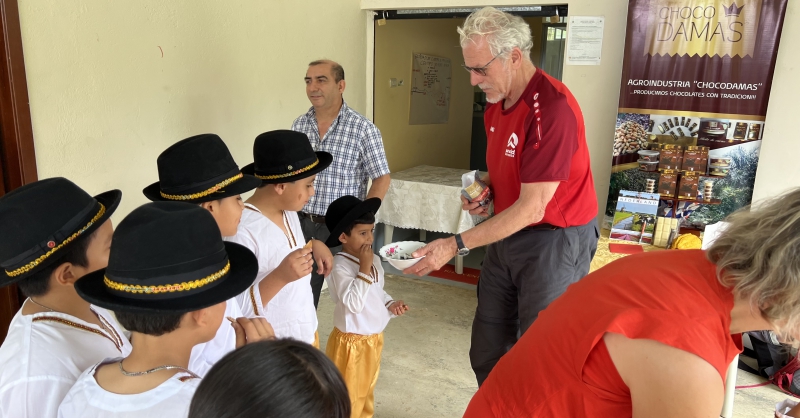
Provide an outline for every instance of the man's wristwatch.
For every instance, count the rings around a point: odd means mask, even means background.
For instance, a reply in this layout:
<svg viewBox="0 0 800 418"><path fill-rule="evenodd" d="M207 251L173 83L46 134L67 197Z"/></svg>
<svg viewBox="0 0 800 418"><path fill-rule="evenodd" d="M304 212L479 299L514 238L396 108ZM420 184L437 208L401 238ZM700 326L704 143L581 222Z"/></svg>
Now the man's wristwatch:
<svg viewBox="0 0 800 418"><path fill-rule="evenodd" d="M457 249L458 247L457 254L459 256L464 256L468 255L470 251L464 244L460 234L456 234L454 237L457 244Z"/></svg>

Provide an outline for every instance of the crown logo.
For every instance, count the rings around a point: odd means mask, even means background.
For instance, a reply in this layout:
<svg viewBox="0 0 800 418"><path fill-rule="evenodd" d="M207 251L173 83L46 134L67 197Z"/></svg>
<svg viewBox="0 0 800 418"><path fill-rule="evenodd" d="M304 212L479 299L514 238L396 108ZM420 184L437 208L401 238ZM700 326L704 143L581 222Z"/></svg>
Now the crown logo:
<svg viewBox="0 0 800 418"><path fill-rule="evenodd" d="M744 4L740 7L737 6L735 2L733 2L729 7L725 7L724 3L722 6L725 11L725 16L728 17L734 16L738 18L741 12L744 7Z"/></svg>

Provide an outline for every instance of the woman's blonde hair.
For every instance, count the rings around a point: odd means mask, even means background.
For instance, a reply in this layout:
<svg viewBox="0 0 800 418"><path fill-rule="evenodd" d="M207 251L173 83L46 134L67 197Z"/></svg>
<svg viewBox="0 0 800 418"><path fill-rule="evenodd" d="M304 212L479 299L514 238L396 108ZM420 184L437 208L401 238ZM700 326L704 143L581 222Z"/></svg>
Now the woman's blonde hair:
<svg viewBox="0 0 800 418"><path fill-rule="evenodd" d="M772 325L780 336L797 339L800 335L800 187L755 207L746 207L730 215L726 221L731 223L709 249L707 253L709 260L716 264L719 279L722 284L733 289L739 297L750 301Z"/></svg>

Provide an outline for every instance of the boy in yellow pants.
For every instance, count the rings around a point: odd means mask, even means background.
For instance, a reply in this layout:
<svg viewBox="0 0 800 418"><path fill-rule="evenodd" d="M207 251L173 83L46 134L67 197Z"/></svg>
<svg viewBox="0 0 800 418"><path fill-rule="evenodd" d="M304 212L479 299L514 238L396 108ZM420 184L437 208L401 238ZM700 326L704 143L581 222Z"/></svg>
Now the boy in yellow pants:
<svg viewBox="0 0 800 418"><path fill-rule="evenodd" d="M332 272L326 277L332 298L336 304L334 312L334 328L328 340L326 353L333 361L343 376L351 399L353 418L368 418L374 415L374 391L380 368L380 361L383 344L383 332L391 317L402 315L409 308L401 301L394 301L384 290L384 273L379 258L372 252L374 216L381 203L380 199L374 198L363 201L353 196L344 196L331 203L326 214L326 225L331 233L325 244L331 248L342 244L342 251L335 255Z"/></svg>

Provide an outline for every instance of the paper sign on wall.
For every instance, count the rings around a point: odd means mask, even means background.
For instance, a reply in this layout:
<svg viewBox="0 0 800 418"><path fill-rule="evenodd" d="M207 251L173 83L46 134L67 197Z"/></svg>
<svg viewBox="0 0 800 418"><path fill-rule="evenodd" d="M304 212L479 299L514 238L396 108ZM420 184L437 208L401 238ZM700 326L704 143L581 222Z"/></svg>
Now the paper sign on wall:
<svg viewBox="0 0 800 418"><path fill-rule="evenodd" d="M602 44L604 25L604 16L570 16L569 21L566 57L566 63L569 65L600 65Z"/></svg>
<svg viewBox="0 0 800 418"><path fill-rule="evenodd" d="M449 117L450 92L451 80L451 62L449 58L413 53L409 121L409 125L434 124L447 124Z"/></svg>

